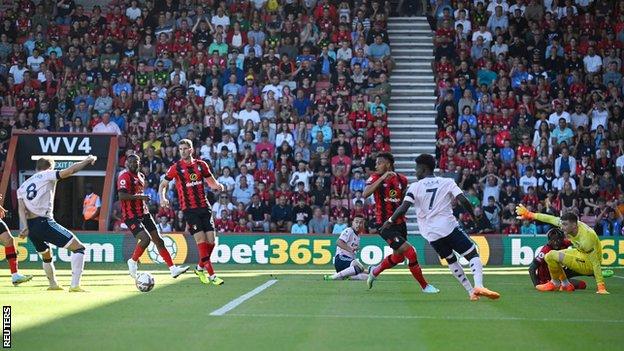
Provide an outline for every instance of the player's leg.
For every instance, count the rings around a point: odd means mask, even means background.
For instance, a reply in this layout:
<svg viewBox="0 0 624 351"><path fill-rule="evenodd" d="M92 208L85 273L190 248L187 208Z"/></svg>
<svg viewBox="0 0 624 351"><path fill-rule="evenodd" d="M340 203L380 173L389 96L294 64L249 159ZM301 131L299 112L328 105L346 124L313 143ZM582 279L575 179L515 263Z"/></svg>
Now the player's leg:
<svg viewBox="0 0 624 351"><path fill-rule="evenodd" d="M408 261L408 267L412 275L417 281L420 285L423 292L430 293L437 293L440 291L432 285L427 282L422 273L422 270L420 266L418 261L416 252L413 246L406 241L398 250Z"/></svg>
<svg viewBox="0 0 624 351"><path fill-rule="evenodd" d="M86 292L80 286L80 282L84 268L84 253L85 247L72 232L62 226L52 219L47 219L43 226L47 227L43 231L44 238L46 242L53 244L60 248L64 248L72 252L70 259L71 263L72 277L69 292Z"/></svg>
<svg viewBox="0 0 624 351"><path fill-rule="evenodd" d="M575 272L579 275L593 275L593 268L586 254L582 253L575 249L567 249L554 252L551 256L549 252L546 256L551 274L551 278L557 277L551 268L551 262L554 269L560 268L559 278L561 286L559 290L564 291L574 291L576 287L573 283L569 281L566 271L563 267L567 267L567 271Z"/></svg>
<svg viewBox="0 0 624 351"><path fill-rule="evenodd" d="M8 262L10 271L12 276L12 284L16 286L20 284L28 281L32 279L33 275L23 275L18 272L18 263L17 256L14 244L14 240L10 233L8 228L4 222L0 219L0 245L4 246L5 254L6 258Z"/></svg>
<svg viewBox="0 0 624 351"><path fill-rule="evenodd" d="M38 252L42 260L42 266L47 278L49 282L49 286L46 290L53 291L60 290L64 290L58 283L56 279L55 270L55 266L49 249L45 243L43 243L46 248L44 251L38 251L42 248L37 249Z"/></svg>
<svg viewBox="0 0 624 351"><path fill-rule="evenodd" d="M463 268L457 259L448 241L448 236L434 241L430 242L430 244L438 254L440 258L446 259L449 269L453 275L465 289L469 295L471 301L475 301L479 299L477 295L473 293L473 287L470 281L465 274Z"/></svg>
<svg viewBox="0 0 624 351"><path fill-rule="evenodd" d="M166 247L153 218L150 214L145 215L142 221L143 226L147 231L149 233L149 237L156 247L160 255L163 259L167 265L173 278L176 278L180 275L186 272L189 268L188 266L184 266L180 267L174 265L170 254Z"/></svg>
<svg viewBox="0 0 624 351"><path fill-rule="evenodd" d="M150 242L150 237L147 230L144 226L140 219L134 218L126 221L126 225L131 231L133 235L137 241L135 248L131 257L127 261L128 268L129 274L133 279L136 278L138 267L138 262L140 258L144 252L148 247Z"/></svg>
<svg viewBox="0 0 624 351"><path fill-rule="evenodd" d="M44 240L43 236L47 229L47 219L43 218L34 218L27 221L29 232L29 239L42 259L42 267L49 282L49 286L46 290L64 290L59 285L56 279L55 272L55 268L51 253L48 245Z"/></svg>
<svg viewBox="0 0 624 351"><path fill-rule="evenodd" d="M212 215L212 211L209 209L204 209L204 214L201 218L204 232L206 236L206 241L208 249L208 259L205 263L204 267L209 276L210 282L214 285L221 285L225 282L215 274L210 258L216 244L216 230L214 225L214 221Z"/></svg>
<svg viewBox="0 0 624 351"><path fill-rule="evenodd" d="M373 280L380 274L385 270L391 268L404 261L405 257L399 250L406 241L400 234L396 229L394 225L380 232L379 234L388 244L393 250L393 253L385 257L379 265L371 267L369 267L369 276L372 276Z"/></svg>
<svg viewBox="0 0 624 351"><path fill-rule="evenodd" d="M583 275L579 273L571 270L566 267L564 267L564 272L570 283L574 286L575 290L582 290L586 289L587 286L585 281L580 279L570 279L574 277L582 276Z"/></svg>
<svg viewBox="0 0 624 351"><path fill-rule="evenodd" d="M458 227L453 230L453 231L447 238L449 244L452 249L466 259L469 263L470 268L473 274L474 284L474 288L473 292L478 296L484 296L493 299L499 299L500 294L483 286L483 266L475 244L470 240L468 236L462 228Z"/></svg>
<svg viewBox="0 0 624 351"><path fill-rule="evenodd" d="M337 273L330 275L325 275L324 278L326 280L342 280L351 277L359 276L364 270L364 268L360 262L351 258L339 255L336 255L334 261L335 268Z"/></svg>

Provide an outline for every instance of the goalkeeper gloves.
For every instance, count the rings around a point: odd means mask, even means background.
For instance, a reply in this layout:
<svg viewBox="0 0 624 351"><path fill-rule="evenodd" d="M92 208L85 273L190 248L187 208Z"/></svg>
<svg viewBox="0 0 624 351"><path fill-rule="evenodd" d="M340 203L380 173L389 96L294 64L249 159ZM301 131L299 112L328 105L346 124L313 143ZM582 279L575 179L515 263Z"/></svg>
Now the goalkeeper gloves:
<svg viewBox="0 0 624 351"><path fill-rule="evenodd" d="M534 220L535 218L535 213L532 212L527 209L524 205L520 204L516 207L516 212L518 220L519 219Z"/></svg>
<svg viewBox="0 0 624 351"><path fill-rule="evenodd" d="M600 294L605 295L610 293L607 291L604 283L598 283L597 286L597 294Z"/></svg>

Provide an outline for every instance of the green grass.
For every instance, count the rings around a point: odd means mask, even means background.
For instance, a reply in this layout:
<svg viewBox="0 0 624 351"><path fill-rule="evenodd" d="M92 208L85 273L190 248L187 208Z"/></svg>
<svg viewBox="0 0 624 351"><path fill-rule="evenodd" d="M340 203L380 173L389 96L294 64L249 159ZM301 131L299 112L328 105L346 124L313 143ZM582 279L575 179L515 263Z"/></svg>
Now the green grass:
<svg viewBox="0 0 624 351"><path fill-rule="evenodd" d="M597 296L592 278L587 278L589 290L572 293L538 293L532 288L524 271L506 271L499 269L486 272L486 285L502 294L501 300L469 302L466 293L445 268L425 269L426 277L443 292L437 295L422 294L405 267L384 273L369 292L364 282L350 281L328 282L320 280L322 273L330 271L311 267L285 266L277 269L257 266L216 266L227 283L220 287L201 285L192 273L173 281L165 271L153 270L157 287L150 293L139 293L121 265L100 265L98 270L87 268L82 285L91 292L83 294L42 291L48 284L40 269L24 269L22 273L37 274L34 280L17 288L11 286L4 267L0 276L0 304L12 306L13 348L17 350L279 350L416 350L500 350L504 348L519 350L563 349L567 350L614 349L621 343L624 324L624 278L610 278L607 283L611 296ZM209 316L211 312L273 278L278 282L223 316ZM70 273L66 266L58 266L60 284L69 285ZM148 270L156 267L141 266Z"/></svg>

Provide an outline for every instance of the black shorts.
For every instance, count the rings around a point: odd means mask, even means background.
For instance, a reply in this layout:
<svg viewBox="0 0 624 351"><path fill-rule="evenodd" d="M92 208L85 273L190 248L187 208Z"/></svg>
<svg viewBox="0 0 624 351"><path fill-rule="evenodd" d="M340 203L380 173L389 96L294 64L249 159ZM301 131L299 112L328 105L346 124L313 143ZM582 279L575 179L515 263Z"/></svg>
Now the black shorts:
<svg viewBox="0 0 624 351"><path fill-rule="evenodd" d="M341 255L336 255L334 261L335 268L336 272L339 272L351 266L351 262L354 260L349 257Z"/></svg>
<svg viewBox="0 0 624 351"><path fill-rule="evenodd" d="M459 255L463 256L475 248L475 244L471 240L462 228L456 227L449 235L434 241L430 242L431 245L438 254L440 258L449 259L454 257L453 251L457 252Z"/></svg>
<svg viewBox="0 0 624 351"><path fill-rule="evenodd" d="M214 222L212 216L212 210L209 208L201 208L199 209L188 209L183 212L185 220L187 224L189 232L193 235L199 232L212 232L215 230L214 226Z"/></svg>
<svg viewBox="0 0 624 351"><path fill-rule="evenodd" d="M27 224L29 231L29 238L31 241L37 252L41 253L49 249L48 244L52 244L60 248L66 248L70 242L74 237L70 231L59 224L53 219L44 217L37 217L32 219L27 219Z"/></svg>
<svg viewBox="0 0 624 351"><path fill-rule="evenodd" d="M389 227L378 234L389 244L392 249L397 250L407 241L407 227L405 222L400 224L393 224Z"/></svg>
<svg viewBox="0 0 624 351"><path fill-rule="evenodd" d="M125 223L126 225L135 237L140 233L144 231L148 234L153 232L157 232L157 227L155 222L151 214L145 214L140 217L136 217L126 220Z"/></svg>
<svg viewBox="0 0 624 351"><path fill-rule="evenodd" d="M10 233L9 229L5 222L0 219L0 234L5 234L3 233L8 232Z"/></svg>

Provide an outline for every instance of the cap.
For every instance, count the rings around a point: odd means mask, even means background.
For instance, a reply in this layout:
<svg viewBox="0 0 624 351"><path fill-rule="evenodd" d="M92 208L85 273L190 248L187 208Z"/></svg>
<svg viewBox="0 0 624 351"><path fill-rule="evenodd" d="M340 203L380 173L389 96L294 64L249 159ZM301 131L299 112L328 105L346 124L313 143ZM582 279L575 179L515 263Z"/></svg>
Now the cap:
<svg viewBox="0 0 624 351"><path fill-rule="evenodd" d="M247 75L245 79L248 80L254 80L254 79L253 75L249 74L251 75Z"/></svg>

